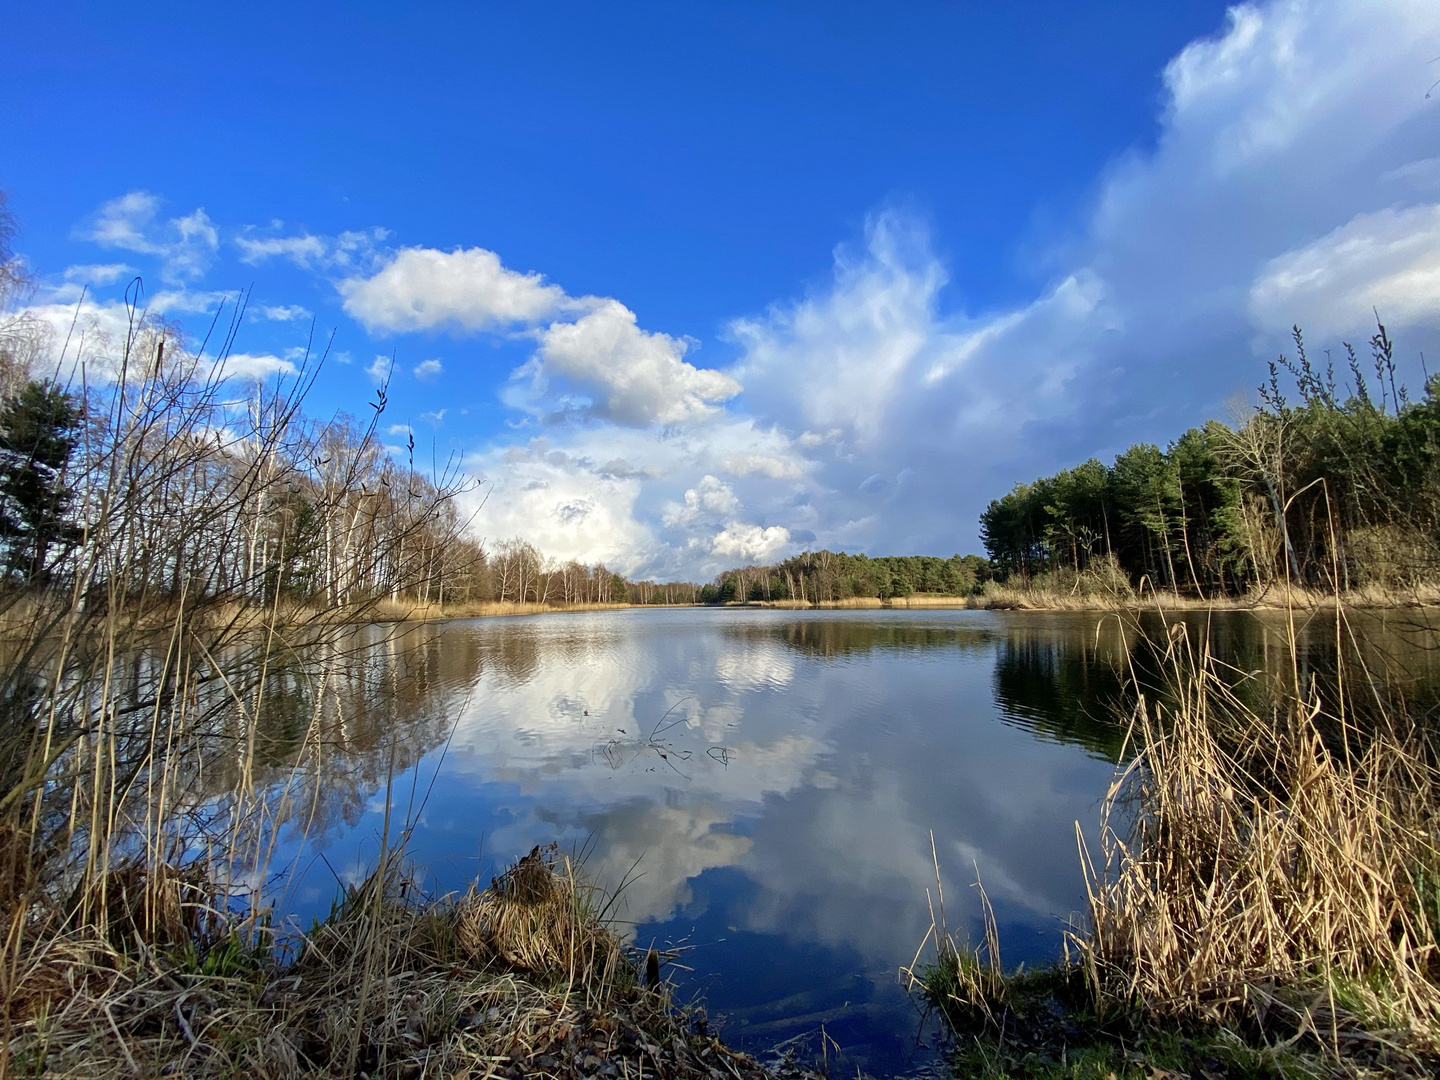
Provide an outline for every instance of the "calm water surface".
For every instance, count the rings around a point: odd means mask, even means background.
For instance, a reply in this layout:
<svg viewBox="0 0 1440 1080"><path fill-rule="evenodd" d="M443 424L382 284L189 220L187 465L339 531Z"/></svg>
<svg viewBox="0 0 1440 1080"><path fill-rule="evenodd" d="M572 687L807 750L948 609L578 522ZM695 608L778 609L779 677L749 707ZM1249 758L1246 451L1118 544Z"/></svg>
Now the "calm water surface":
<svg viewBox="0 0 1440 1080"><path fill-rule="evenodd" d="M394 770L392 815L415 824L408 851L432 890L460 889L544 842L587 852L586 871L608 887L625 881L620 912L638 943L681 950L668 972L682 999L700 995L728 1039L758 1053L792 1038L801 1052L818 1050L821 1026L854 1064L876 1072L902 1071L924 1061L919 1011L898 981L929 929L938 860L950 930L979 938L977 872L996 911L1006 966L1055 958L1067 919L1085 906L1075 823L1092 836L1122 733L1108 718L1126 651L1118 628L1093 616L955 611L812 612L670 609L464 621L381 632L348 677L332 684L342 722L327 730L328 751L286 803L291 822L269 866L285 884L276 904L301 920L326 914L341 882L358 882L374 865L383 820L386 774ZM1247 670L1279 662L1280 636L1250 616L1235 616L1212 627L1218 651ZM298 707L291 729L272 734L273 757L280 763L308 720Z"/></svg>

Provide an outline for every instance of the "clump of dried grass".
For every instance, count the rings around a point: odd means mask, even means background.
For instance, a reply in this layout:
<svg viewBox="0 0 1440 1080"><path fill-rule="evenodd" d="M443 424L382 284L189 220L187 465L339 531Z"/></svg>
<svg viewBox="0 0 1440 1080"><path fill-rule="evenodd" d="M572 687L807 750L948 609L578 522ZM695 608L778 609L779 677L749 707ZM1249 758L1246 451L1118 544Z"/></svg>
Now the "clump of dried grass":
<svg viewBox="0 0 1440 1080"><path fill-rule="evenodd" d="M1420 726L1376 699L1362 723L1351 707L1360 694L1342 682L1330 701L1296 675L1293 688L1265 711L1246 704L1204 646L1193 648L1178 625L1170 638L1171 697L1163 703L1141 697L1131 730L1137 755L1108 793L1101 866L1088 865L1091 927L1073 938L1100 1007L1141 1007L1152 1016L1202 1019L1266 1032L1309 1033L1338 1053L1344 1042L1385 1040L1429 1054L1440 1048L1439 856L1434 837L1440 822L1440 780L1432 737Z"/></svg>
<svg viewBox="0 0 1440 1080"><path fill-rule="evenodd" d="M768 1075L753 1059L730 1050L705 1031L703 1018L676 1011L665 987L643 989L619 937L599 921L590 890L554 849L537 849L484 890L424 903L405 898L395 860L345 896L332 917L283 952L267 934L244 935L246 924L211 919L202 936L183 941L148 933L143 920L115 919L103 934L93 925L66 925L51 912L36 910L10 928L19 939L0 978L9 1016L3 1059L6 1073L100 1078L145 1076L396 1077L662 1075L707 1079L718 1073L747 1080ZM114 892L156 890L138 875L113 881ZM141 911L146 903L140 896L114 900L121 910ZM200 925L183 914L179 925Z"/></svg>

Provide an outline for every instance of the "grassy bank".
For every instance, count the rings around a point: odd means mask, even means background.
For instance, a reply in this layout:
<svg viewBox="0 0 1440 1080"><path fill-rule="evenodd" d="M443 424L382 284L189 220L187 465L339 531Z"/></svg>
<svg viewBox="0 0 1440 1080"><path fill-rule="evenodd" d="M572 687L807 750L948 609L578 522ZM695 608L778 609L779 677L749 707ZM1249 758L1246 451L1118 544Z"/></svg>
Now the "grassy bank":
<svg viewBox="0 0 1440 1080"><path fill-rule="evenodd" d="M1013 585L989 582L980 593L963 596L918 593L887 598L859 597L828 601L774 600L740 601L722 605L597 603L555 604L551 603L481 602L451 605L380 601L365 610L365 618L382 621L418 621L573 612L680 607L733 607L793 610L993 610L1111 612L1118 609L1176 611L1240 610L1316 612L1334 609L1337 596L1320 590L1276 585L1235 596L1200 597L1170 592L1076 588L1046 583ZM1345 608L1383 610L1440 606L1440 586L1401 590L1369 586L1342 593L1340 603Z"/></svg>
<svg viewBox="0 0 1440 1080"><path fill-rule="evenodd" d="M198 875L152 863L115 869L109 878L105 918L76 924L59 908L34 908L0 977L6 1008L4 1074L100 1077L150 1076L383 1077L732 1077L741 1080L771 1076L750 1057L732 1051L708 1031L704 1012L676 1010L664 982L646 986L645 961L630 954L603 921L604 898L578 878L568 861L538 848L485 889L432 901L416 901L394 857L360 886L349 889L328 920L294 939L282 939L261 924L217 910Z"/></svg>
<svg viewBox="0 0 1440 1080"><path fill-rule="evenodd" d="M380 620L393 621L436 621L454 619L543 614L559 612L583 612L620 610L635 607L662 607L667 605L634 605L627 603L549 603L498 601L482 601L460 604L443 604L388 600L379 602L375 609L375 617Z"/></svg>
<svg viewBox="0 0 1440 1080"><path fill-rule="evenodd" d="M1220 594L1204 597L1164 591L1108 590L1051 585L1047 583L1014 585L991 583L965 606L999 610L1072 611L1110 612L1119 609L1178 611L1199 610L1322 611L1334 609L1338 600L1335 592L1277 584L1236 595ZM1346 591L1337 597L1344 608L1381 610L1440 606L1440 587L1427 586L1402 589L1367 586Z"/></svg>
<svg viewBox="0 0 1440 1080"><path fill-rule="evenodd" d="M977 595L957 596L919 593L888 598L860 597L829 601L780 600L739 602L722 606L769 608L788 610L941 610L946 609L1097 612L1140 610L1172 612L1227 610L1245 611L1308 612L1334 610L1337 596L1320 590L1276 585L1238 595L1197 596L1161 591L1083 587L1045 582L1016 584L988 583ZM1383 610L1440 606L1440 587L1418 587L1403 590L1369 586L1342 593L1338 601L1343 608Z"/></svg>
<svg viewBox="0 0 1440 1080"><path fill-rule="evenodd" d="M1069 933L1070 963L1049 972L1005 972L993 928L978 950L954 942L937 919L935 961L914 978L959 1036L965 1066L990 1076L1152 1076L1157 1069L1200 1075L1431 1075L1440 1061L1440 874L1440 775L1435 738L1375 670L1321 692L1295 662L1289 686L1258 709L1235 693L1244 673L1222 669L1177 623L1166 644L1171 685L1156 699L1141 697L1129 724L1130 753L1105 802L1100 852L1080 848L1090 901L1087 920ZM1351 631L1339 616L1334 632L1342 638Z"/></svg>

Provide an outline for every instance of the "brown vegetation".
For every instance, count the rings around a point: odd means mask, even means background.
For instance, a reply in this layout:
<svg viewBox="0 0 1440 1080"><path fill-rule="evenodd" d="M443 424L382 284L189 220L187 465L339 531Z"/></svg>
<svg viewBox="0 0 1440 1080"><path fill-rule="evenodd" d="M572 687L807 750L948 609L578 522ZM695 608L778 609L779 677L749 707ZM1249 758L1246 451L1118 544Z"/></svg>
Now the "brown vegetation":
<svg viewBox="0 0 1440 1080"><path fill-rule="evenodd" d="M1292 621L1289 677L1227 670L1177 621L1159 642L1169 674L1164 690L1147 696L1139 685L1123 766L1105 801L1100 852L1090 853L1077 826L1090 899L1088 920L1069 935L1075 959L1055 971L1003 976L995 937L979 953L955 944L936 920L937 961L911 976L958 1030L1009 1024L1011 1044L1034 1034L1047 1051L1092 1053L1100 1063L1114 1062L1117 1046L1163 1045L1171 1067L1189 1069L1222 1044L1245 1058L1247 1069L1352 1075L1375 1071L1424 1075L1440 1060L1440 811L1440 750L1431 731L1375 667L1332 596L1331 625L1338 651L1351 660L1332 683L1303 674Z"/></svg>
<svg viewBox="0 0 1440 1080"><path fill-rule="evenodd" d="M643 989L619 938L599 922L600 898L578 878L568 860L537 849L483 891L435 901L407 899L408 884L393 854L376 874L348 892L333 917L299 940L248 939L245 927L218 916L205 892L176 871L149 869L149 883L117 882L112 902L125 916L106 925L66 925L61 911L35 912L0 979L8 1008L6 1072L94 1078L147 1076L386 1077L652 1076L761 1078L768 1075L750 1057L733 1052L707 1032L703 1013L676 1011L664 984ZM146 907L161 886L174 901L160 914Z"/></svg>
<svg viewBox="0 0 1440 1080"><path fill-rule="evenodd" d="M1366 685L1325 698L1314 684L1297 683L1290 694L1263 712L1244 702L1231 687L1235 673L1221 672L1178 626L1170 649L1177 693L1169 702L1140 701L1132 730L1138 755L1110 792L1108 813L1128 822L1122 827L1105 826L1101 866L1091 868L1090 930L1075 939L1099 1002L1141 1001L1150 1012L1313 1034L1329 1045L1384 1036L1432 1054L1440 1049L1440 856L1434 838L1440 823L1440 777L1431 733Z"/></svg>

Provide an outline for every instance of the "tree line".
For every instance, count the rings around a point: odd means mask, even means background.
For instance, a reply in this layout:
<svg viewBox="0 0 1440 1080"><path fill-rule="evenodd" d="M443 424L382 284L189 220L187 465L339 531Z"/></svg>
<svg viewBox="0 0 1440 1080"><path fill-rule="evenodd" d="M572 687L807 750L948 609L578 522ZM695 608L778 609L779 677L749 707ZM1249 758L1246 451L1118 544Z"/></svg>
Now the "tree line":
<svg viewBox="0 0 1440 1080"><path fill-rule="evenodd" d="M479 570L477 599L505 602L571 605L591 603L625 603L638 605L698 603L700 588L699 583L644 580L633 581L599 563L587 564L574 560L561 561L546 556L528 541L515 538L499 543L487 556Z"/></svg>
<svg viewBox="0 0 1440 1080"><path fill-rule="evenodd" d="M865 555L823 550L803 553L773 565L741 567L724 571L698 592L700 603L719 604L735 602L796 601L807 603L833 602L859 598L889 599L920 593L949 596L964 596L976 593L991 576L990 563L978 555L869 557Z"/></svg>
<svg viewBox="0 0 1440 1080"><path fill-rule="evenodd" d="M1295 353L1272 362L1252 413L1232 425L1214 420L1187 431L1163 450L1148 442L1132 445L1107 466L1095 459L1024 484L990 503L980 519L983 542L999 579L1042 585L1105 584L1129 589L1142 585L1197 596L1236 594L1282 582L1327 589L1406 588L1435 580L1440 544L1440 376L1427 377L1421 400L1413 400L1396 378L1393 342L1380 324L1364 361L1352 346L1344 343L1340 377L1329 354L1323 366L1311 360L1299 328L1294 329Z"/></svg>

